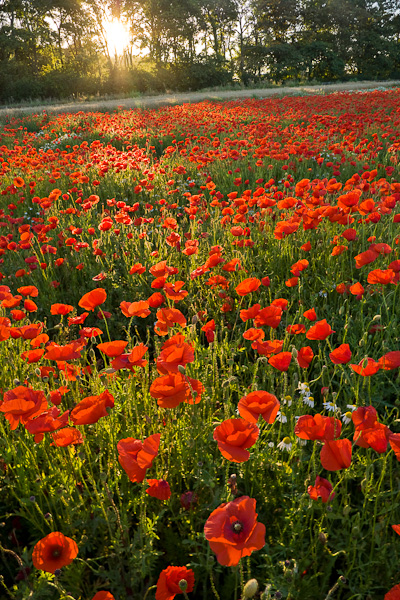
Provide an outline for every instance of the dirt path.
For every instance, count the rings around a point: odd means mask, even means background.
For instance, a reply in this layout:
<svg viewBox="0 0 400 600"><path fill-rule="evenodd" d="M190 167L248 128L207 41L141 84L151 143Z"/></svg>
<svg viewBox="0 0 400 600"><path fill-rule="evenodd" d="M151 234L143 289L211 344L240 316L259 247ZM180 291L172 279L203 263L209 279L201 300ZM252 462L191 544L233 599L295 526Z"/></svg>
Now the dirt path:
<svg viewBox="0 0 400 600"><path fill-rule="evenodd" d="M100 111L108 111L120 107L124 109L139 108L156 108L164 106L188 103L195 103L204 100L218 101L251 98L263 98L277 96L285 96L303 94L324 94L339 91L354 91L379 89L400 86L400 80L372 82L374 81L338 83L310 86L264 88L266 89L249 89L225 91L205 92L175 93L153 96L143 96L135 98L128 98L96 101L63 103L51 105L42 105L16 108L0 107L0 116L19 116L24 114L45 112L52 113L74 112L83 111L87 112Z"/></svg>

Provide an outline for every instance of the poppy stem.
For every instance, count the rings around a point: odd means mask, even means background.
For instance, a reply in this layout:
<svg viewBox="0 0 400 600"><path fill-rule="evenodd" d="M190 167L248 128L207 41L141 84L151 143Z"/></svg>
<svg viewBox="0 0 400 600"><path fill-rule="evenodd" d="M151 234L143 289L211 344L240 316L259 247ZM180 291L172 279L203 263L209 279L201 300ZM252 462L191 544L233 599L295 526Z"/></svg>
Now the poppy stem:
<svg viewBox="0 0 400 600"><path fill-rule="evenodd" d="M157 588L157 585L152 585L154 586L150 586L147 590L143 598L143 600L146 600L147 596L148 596L149 592Z"/></svg>

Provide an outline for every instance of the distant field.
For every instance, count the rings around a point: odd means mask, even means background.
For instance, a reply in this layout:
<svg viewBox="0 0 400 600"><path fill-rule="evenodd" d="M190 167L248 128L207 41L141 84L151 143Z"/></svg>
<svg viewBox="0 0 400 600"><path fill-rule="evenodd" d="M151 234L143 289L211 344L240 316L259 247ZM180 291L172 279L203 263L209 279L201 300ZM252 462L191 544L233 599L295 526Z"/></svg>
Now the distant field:
<svg viewBox="0 0 400 600"><path fill-rule="evenodd" d="M26 114L36 111L45 111L50 113L59 112L69 112L103 110L114 110L120 107L124 109L137 108L153 108L184 103L193 103L205 100L229 100L251 98L266 98L278 95L285 96L303 94L325 94L337 91L370 90L378 88L388 88L400 86L400 81L393 80L389 81L378 81L352 82L315 85L308 85L296 87L280 86L282 87L229 90L205 91L186 93L173 93L151 96L143 96L132 98L110 99L100 99L95 101L46 104L36 104L32 106L0 107L0 117L5 114Z"/></svg>

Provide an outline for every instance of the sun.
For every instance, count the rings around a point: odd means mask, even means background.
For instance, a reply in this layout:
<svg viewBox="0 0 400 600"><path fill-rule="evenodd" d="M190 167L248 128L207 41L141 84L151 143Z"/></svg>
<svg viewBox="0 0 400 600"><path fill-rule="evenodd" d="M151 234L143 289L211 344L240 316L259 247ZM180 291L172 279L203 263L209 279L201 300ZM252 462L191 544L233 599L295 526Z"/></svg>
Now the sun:
<svg viewBox="0 0 400 600"><path fill-rule="evenodd" d="M131 38L129 32L124 23L123 23L117 19L112 19L114 20L104 22L103 25L106 40L110 54L121 56L126 48L130 44Z"/></svg>

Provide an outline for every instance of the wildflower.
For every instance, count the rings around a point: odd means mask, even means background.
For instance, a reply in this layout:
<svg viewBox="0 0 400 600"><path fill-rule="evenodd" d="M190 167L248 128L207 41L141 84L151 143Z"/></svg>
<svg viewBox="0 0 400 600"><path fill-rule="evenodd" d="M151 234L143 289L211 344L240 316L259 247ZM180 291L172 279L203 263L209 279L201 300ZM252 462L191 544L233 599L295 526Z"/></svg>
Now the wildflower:
<svg viewBox="0 0 400 600"><path fill-rule="evenodd" d="M277 421L282 423L286 423L287 422L287 418L285 414L280 411L278 411L276 418Z"/></svg>
<svg viewBox="0 0 400 600"><path fill-rule="evenodd" d="M169 499L171 495L171 491L168 482L162 479L161 480L153 479L146 479L147 483L149 484L149 488L146 491L147 494L160 500L165 500Z"/></svg>
<svg viewBox="0 0 400 600"><path fill-rule="evenodd" d="M157 584L157 588L155 596L156 600L173 600L176 594L183 593L181 592L190 593L193 589L195 580L193 571L184 567L169 566L161 572Z"/></svg>
<svg viewBox="0 0 400 600"><path fill-rule="evenodd" d="M96 593L92 599L93 600L115 600L114 596L109 592L107 591L101 590Z"/></svg>
<svg viewBox="0 0 400 600"><path fill-rule="evenodd" d="M327 440L321 450L320 456L321 464L326 470L335 471L347 468L350 466L352 455L352 446L350 440L346 439L341 439L337 440Z"/></svg>
<svg viewBox="0 0 400 600"><path fill-rule="evenodd" d="M290 437L287 436L282 439L282 440L277 446L281 451L285 450L289 452L291 451L292 447L292 443Z"/></svg>
<svg viewBox="0 0 400 600"><path fill-rule="evenodd" d="M117 445L118 455L118 461L127 474L131 482L142 482L145 478L147 469L151 467L153 460L157 456L161 437L160 434L153 434L143 441L132 438L126 438L119 441Z"/></svg>
<svg viewBox="0 0 400 600"><path fill-rule="evenodd" d="M333 491L333 487L331 483L327 480L317 475L316 480L314 486L309 485L307 491L311 499L316 500L321 497L323 503L327 503L334 498L335 494Z"/></svg>
<svg viewBox="0 0 400 600"><path fill-rule="evenodd" d="M102 288L96 288L83 296L78 303L80 307L88 311L92 311L98 306L104 303L107 297L106 291Z"/></svg>
<svg viewBox="0 0 400 600"><path fill-rule="evenodd" d="M211 550L216 553L218 562L224 566L236 566L242 557L251 555L254 550L260 550L265 544L265 526L257 521L256 500L245 495L230 502L223 504L212 512L207 521L204 528L205 537L209 541Z"/></svg>
<svg viewBox="0 0 400 600"><path fill-rule="evenodd" d="M315 402L313 397L308 395L306 395L303 396L303 403L308 406L312 408L314 407Z"/></svg>
<svg viewBox="0 0 400 600"><path fill-rule="evenodd" d="M227 419L215 428L213 437L217 441L219 449L224 457L233 462L245 462L250 458L250 454L247 449L254 445L259 435L259 428L254 423L250 423L242 419Z"/></svg>
<svg viewBox="0 0 400 600"><path fill-rule="evenodd" d="M260 415L268 423L273 423L279 410L280 403L274 395L262 390L257 390L241 398L238 405L238 409L241 416L248 421L252 423L256 423Z"/></svg>
<svg viewBox="0 0 400 600"><path fill-rule="evenodd" d="M346 425L350 423L352 419L351 420L351 415L352 415L351 411L347 411L346 413L343 413L341 418L343 423Z"/></svg>
<svg viewBox="0 0 400 600"><path fill-rule="evenodd" d="M337 405L333 402L329 401L327 401L323 403L323 407L330 412L334 412L338 409Z"/></svg>
<svg viewBox="0 0 400 600"><path fill-rule="evenodd" d="M36 544L33 550L32 558L35 568L52 573L61 568L70 564L78 554L78 547L74 540L65 536L60 532L53 532L42 539Z"/></svg>

